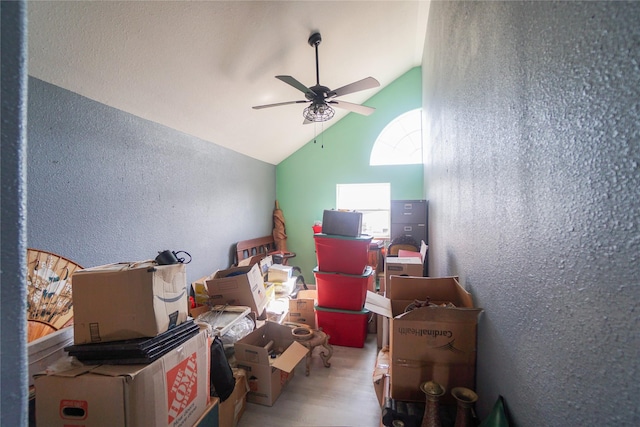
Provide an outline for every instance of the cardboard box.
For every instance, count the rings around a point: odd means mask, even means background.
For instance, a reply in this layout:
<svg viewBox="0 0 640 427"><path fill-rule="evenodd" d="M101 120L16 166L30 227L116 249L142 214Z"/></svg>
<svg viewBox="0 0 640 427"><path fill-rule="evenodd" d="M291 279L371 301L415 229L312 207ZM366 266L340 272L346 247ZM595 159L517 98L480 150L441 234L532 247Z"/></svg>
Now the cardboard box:
<svg viewBox="0 0 640 427"><path fill-rule="evenodd" d="M359 237L362 231L362 213L354 211L324 210L323 214L322 229L322 233L330 235L340 235L352 237Z"/></svg>
<svg viewBox="0 0 640 427"><path fill-rule="evenodd" d="M293 268L290 266L279 264L272 264L268 269L268 282L286 282L292 278L293 272Z"/></svg>
<svg viewBox="0 0 640 427"><path fill-rule="evenodd" d="M237 367L246 370L250 390L247 395L247 401L267 406L272 406L285 386L293 376L296 365L307 356L308 349L293 339L290 327L267 321L261 326L234 344ZM271 358L267 348L271 348L279 357Z"/></svg>
<svg viewBox="0 0 640 427"><path fill-rule="evenodd" d="M391 275L404 276L410 276L423 277L423 265L420 259L415 257L386 257L385 262L385 280L380 285L380 290L385 291L389 283L389 279Z"/></svg>
<svg viewBox="0 0 640 427"><path fill-rule="evenodd" d="M390 354L391 398L398 400L422 402L425 396L420 390L420 384L425 381L434 380L449 390L453 387L460 386L475 389L475 374L477 343L477 322L482 309L474 307L471 295L459 283L457 277L445 277L441 278L393 276L385 297L368 292L366 307L372 311L390 318L389 348ZM424 307L405 312L406 307L416 300L423 300L429 299L434 303L452 302L456 308L440 307ZM444 403L454 403L452 396L448 394L442 397Z"/></svg>
<svg viewBox="0 0 640 427"><path fill-rule="evenodd" d="M159 265L152 261L148 262L112 264L79 270L74 273L72 284L74 316L74 344L81 344L122 340L156 336L187 320L188 300L188 290L186 280L186 268L185 264Z"/></svg>
<svg viewBox="0 0 640 427"><path fill-rule="evenodd" d="M35 380L36 398L36 416L38 425L53 427L81 426L86 427L105 427L190 426L203 414L209 401L208 354L208 340L205 332L201 332L177 348L150 364L134 365L84 365L50 375L37 376Z"/></svg>
<svg viewBox="0 0 640 427"><path fill-rule="evenodd" d="M234 377L236 381L235 387L233 393L225 401L220 404L219 421L219 427L236 427L244 412L246 405L246 398L249 388L246 372L242 369L234 368Z"/></svg>
<svg viewBox="0 0 640 427"><path fill-rule="evenodd" d="M373 377L374 390L375 390L377 398L381 407L384 405L385 389L385 380L389 375L390 365L389 350L388 346L384 346L378 353L376 360L376 364L374 368ZM388 381L386 381L386 382L388 386Z"/></svg>
<svg viewBox="0 0 640 427"><path fill-rule="evenodd" d="M382 389L383 390L382 397L381 410L382 408L379 427L385 427L389 424L384 424L386 407L387 402L390 398L390 379L389 375L384 375L382 382L383 382Z"/></svg>
<svg viewBox="0 0 640 427"><path fill-rule="evenodd" d="M215 397L212 397L210 402L202 415L195 423L192 427L219 427L219 419L220 405L219 398Z"/></svg>
<svg viewBox="0 0 640 427"><path fill-rule="evenodd" d="M210 303L214 305L233 305L248 306L259 316L262 314L266 307L268 300L263 278L258 264L254 264L253 266L235 267L225 270L216 271L212 279L206 281L207 291L210 297Z"/></svg>
<svg viewBox="0 0 640 427"><path fill-rule="evenodd" d="M317 302L317 290L302 290L297 293L297 298L289 301L289 322L308 324L311 328L316 329L316 317L314 307Z"/></svg>

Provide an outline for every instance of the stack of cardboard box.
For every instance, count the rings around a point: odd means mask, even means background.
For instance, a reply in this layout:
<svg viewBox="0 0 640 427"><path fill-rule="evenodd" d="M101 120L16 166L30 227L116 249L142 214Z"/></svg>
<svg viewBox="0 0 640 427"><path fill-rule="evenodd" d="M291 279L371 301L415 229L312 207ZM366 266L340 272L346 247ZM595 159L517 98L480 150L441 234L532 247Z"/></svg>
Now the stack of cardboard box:
<svg viewBox="0 0 640 427"><path fill-rule="evenodd" d="M236 305L249 307L259 321L256 329L234 343L234 354L237 367L245 374L247 385L246 401L269 406L274 404L282 390L293 377L295 368L306 355L308 349L293 340L291 328L278 322L269 320L267 309L270 300L268 286L273 287L273 283L265 282L265 276L269 271L269 260L262 260L251 265L234 267L216 272L209 277L198 280L194 287L202 289L208 296L208 305ZM294 280L289 269L275 268L273 274L276 279L287 278L286 283ZM220 409L224 412L226 402L222 402Z"/></svg>
<svg viewBox="0 0 640 427"><path fill-rule="evenodd" d="M108 343L113 359L97 365L91 364L66 363L68 358L62 359L44 375L37 375L35 379L36 397L36 423L43 426L146 426L193 425L205 411L210 400L208 382L208 342L205 333L196 331L177 347L167 346L153 356L151 363L127 364L132 344L168 334L173 327L180 327L187 319L187 292L185 266L181 264L161 266L151 262L107 265L76 271L73 277L74 321L74 347L81 349Z"/></svg>

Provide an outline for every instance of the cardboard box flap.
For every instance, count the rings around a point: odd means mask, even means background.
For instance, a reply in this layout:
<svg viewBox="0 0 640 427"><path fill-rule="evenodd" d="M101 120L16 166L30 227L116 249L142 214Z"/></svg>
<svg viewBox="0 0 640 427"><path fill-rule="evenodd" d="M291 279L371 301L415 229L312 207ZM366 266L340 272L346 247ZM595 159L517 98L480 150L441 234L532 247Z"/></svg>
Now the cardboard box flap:
<svg viewBox="0 0 640 427"><path fill-rule="evenodd" d="M214 274L212 278L215 279L219 279L228 277L232 277L238 275L245 274L249 273L252 269L253 265L249 266L234 267L224 270L217 270Z"/></svg>
<svg viewBox="0 0 640 427"><path fill-rule="evenodd" d="M464 289L459 283L457 276L436 278L429 277L416 279L416 278L401 276L394 276L387 285L387 296L392 300L405 300L411 302L415 300L426 300L427 298L432 302L439 304L449 302L453 303L458 308L473 308L473 302L471 294Z"/></svg>
<svg viewBox="0 0 640 427"><path fill-rule="evenodd" d="M297 295L297 299L312 299L317 300L317 290L300 290Z"/></svg>
<svg viewBox="0 0 640 427"><path fill-rule="evenodd" d="M73 274L83 274L87 272L95 273L96 272L104 272L104 273L125 271L140 268L149 268L159 266L152 260L145 260L147 261L128 262L124 262L118 263L108 264L86 268L77 271Z"/></svg>
<svg viewBox="0 0 640 427"><path fill-rule="evenodd" d="M241 277L235 277L238 276L245 276L250 279L251 284L260 285L264 287L264 281L258 266L254 264L253 266L247 267L236 267L225 270L219 270L215 272L211 279L206 281L207 291L210 296L215 296L217 292L230 290L232 291L242 289L246 286L246 281Z"/></svg>
<svg viewBox="0 0 640 427"><path fill-rule="evenodd" d="M60 371L51 371L49 372L45 371L34 374L34 378L47 375L51 375L60 377L64 377L73 378L90 372L99 365L84 365L79 366L75 365L69 365L71 368Z"/></svg>
<svg viewBox="0 0 640 427"><path fill-rule="evenodd" d="M138 365L100 365L94 368L91 372L96 374L113 377L126 377L133 378L144 369L148 365L144 364Z"/></svg>
<svg viewBox="0 0 640 427"><path fill-rule="evenodd" d="M375 293L371 291L367 291L367 293L364 307L374 313L390 318L392 317L391 300Z"/></svg>
<svg viewBox="0 0 640 427"><path fill-rule="evenodd" d="M279 351L284 355L290 346L295 343L291 332L291 328L277 323L268 321L263 325L250 333L241 339L235 342L234 346L236 359L240 362L246 362L265 365L272 365L273 360L268 356L271 349ZM270 346L268 344L273 341Z"/></svg>
<svg viewBox="0 0 640 427"><path fill-rule="evenodd" d="M271 365L276 368L289 373L294 369L301 360L305 358L309 350L305 347L299 343L294 341L280 356L275 359Z"/></svg>

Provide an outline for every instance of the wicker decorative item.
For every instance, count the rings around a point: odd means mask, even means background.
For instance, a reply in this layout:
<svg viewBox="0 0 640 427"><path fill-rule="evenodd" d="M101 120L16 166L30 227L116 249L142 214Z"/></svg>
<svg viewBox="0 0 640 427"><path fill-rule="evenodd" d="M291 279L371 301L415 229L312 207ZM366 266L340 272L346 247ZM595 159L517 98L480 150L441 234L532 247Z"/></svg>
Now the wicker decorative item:
<svg viewBox="0 0 640 427"><path fill-rule="evenodd" d="M27 286L28 290L27 299L28 342L49 334L72 324L73 318L71 276L74 272L82 267L74 262L54 253L29 248L27 252Z"/></svg>

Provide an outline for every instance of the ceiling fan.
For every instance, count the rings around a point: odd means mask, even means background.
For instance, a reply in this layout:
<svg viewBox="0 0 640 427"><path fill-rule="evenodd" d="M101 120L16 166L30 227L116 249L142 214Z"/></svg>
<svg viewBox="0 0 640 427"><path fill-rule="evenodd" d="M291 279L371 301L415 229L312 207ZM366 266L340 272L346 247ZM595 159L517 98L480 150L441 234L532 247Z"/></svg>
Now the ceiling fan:
<svg viewBox="0 0 640 427"><path fill-rule="evenodd" d="M290 85L304 93L306 100L302 100L283 102L251 107L254 109L261 109L291 104L302 103L310 104L303 111L304 120L303 124L308 124L314 122L326 121L330 119L334 116L335 112L331 105L336 107L367 116L374 112L374 108L362 105L347 102L335 99L336 97L380 86L379 82L374 77L368 77L333 90L325 86L320 85L318 57L318 46L322 40L319 32L313 32L308 39L309 46L315 47L316 65L316 86L306 87L292 76L282 75L274 76L278 79Z"/></svg>

